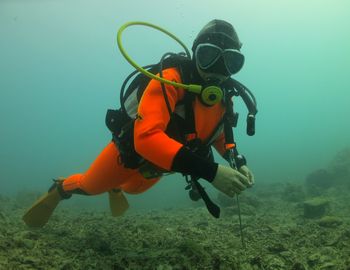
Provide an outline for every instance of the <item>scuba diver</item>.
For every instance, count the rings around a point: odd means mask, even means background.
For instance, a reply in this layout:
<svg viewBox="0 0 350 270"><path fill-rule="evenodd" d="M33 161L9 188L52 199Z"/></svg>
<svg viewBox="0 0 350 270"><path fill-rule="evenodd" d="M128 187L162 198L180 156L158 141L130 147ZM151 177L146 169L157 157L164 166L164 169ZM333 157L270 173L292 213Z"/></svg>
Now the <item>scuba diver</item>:
<svg viewBox="0 0 350 270"><path fill-rule="evenodd" d="M42 227L47 223L54 210L61 200L70 198L73 194L94 195L108 192L112 215L120 217L129 207L125 194L138 194L146 191L159 181L162 176L175 172L183 174L186 178L191 197L195 200L202 198L210 210L213 204L198 180L203 179L212 184L215 189L231 197L254 185L254 176L248 167L243 155L238 154L232 131L238 114L233 112L233 96L241 95L244 100L245 87L230 77L239 72L244 63L244 57L240 50L242 45L233 26L228 22L215 19L206 24L194 40L191 59L180 54L170 54L158 64L151 67L151 72L173 82L201 85L203 90L196 94L181 88L152 79L140 74L132 82L124 94L124 82L121 98L121 108L117 110L107 110L106 123L112 134L112 139L98 156L85 173L77 173L64 178L55 179L51 187L23 216L24 222L31 227ZM219 164L214 161L211 145L215 148L219 154L229 161L230 167ZM248 121L255 117L256 111L253 100L253 110ZM218 213L211 213L218 218Z"/></svg>

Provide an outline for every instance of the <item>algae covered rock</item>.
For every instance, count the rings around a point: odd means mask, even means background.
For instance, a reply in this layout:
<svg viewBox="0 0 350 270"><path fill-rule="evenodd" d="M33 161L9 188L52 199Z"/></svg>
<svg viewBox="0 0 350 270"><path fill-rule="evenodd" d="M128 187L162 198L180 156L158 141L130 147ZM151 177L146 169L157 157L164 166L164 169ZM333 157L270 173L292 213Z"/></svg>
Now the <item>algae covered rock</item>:
<svg viewBox="0 0 350 270"><path fill-rule="evenodd" d="M326 199L322 197L316 197L314 198L306 201L305 200L303 205L304 211L304 217L307 218L319 218L325 215L327 210L329 206L329 201Z"/></svg>
<svg viewBox="0 0 350 270"><path fill-rule="evenodd" d="M333 228L337 227L343 223L343 222L340 218L333 216L323 216L318 222L319 225L323 227Z"/></svg>

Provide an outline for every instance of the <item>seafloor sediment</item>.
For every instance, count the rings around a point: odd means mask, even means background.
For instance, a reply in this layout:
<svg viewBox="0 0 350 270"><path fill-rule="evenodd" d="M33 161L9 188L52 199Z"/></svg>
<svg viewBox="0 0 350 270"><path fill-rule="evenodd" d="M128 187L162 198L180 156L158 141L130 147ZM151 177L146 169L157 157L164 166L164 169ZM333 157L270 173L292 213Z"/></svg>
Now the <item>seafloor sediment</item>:
<svg viewBox="0 0 350 270"><path fill-rule="evenodd" d="M120 218L112 218L108 212L90 212L76 213L60 209L55 213L50 221L42 230L29 230L23 223L21 219L25 206L14 199L2 197L0 204L0 269L66 269L155 269L159 270L170 269L232 269L253 270L257 269L272 270L286 269L295 270L309 269L336 270L350 270L350 187L329 187L323 194L310 198L305 197L303 187L290 184L276 184L272 185L259 185L239 197L242 215L242 224L245 246L242 245L235 201L221 196L215 201L220 201L223 215L219 220L211 217L203 206L195 206L184 209L168 209L144 212L129 213ZM306 207L323 207L316 216L310 216Z"/></svg>

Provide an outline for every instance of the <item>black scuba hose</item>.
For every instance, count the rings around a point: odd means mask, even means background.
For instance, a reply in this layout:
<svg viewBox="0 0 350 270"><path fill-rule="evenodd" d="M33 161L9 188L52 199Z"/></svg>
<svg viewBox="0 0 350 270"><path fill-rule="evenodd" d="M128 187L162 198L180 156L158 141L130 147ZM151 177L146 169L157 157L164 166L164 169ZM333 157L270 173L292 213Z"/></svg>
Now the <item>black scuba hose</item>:
<svg viewBox="0 0 350 270"><path fill-rule="evenodd" d="M233 86L237 91L247 105L249 112L250 113L254 115L257 113L257 103L255 97L251 91L245 86L243 84L236 80L231 78L232 82L233 82Z"/></svg>

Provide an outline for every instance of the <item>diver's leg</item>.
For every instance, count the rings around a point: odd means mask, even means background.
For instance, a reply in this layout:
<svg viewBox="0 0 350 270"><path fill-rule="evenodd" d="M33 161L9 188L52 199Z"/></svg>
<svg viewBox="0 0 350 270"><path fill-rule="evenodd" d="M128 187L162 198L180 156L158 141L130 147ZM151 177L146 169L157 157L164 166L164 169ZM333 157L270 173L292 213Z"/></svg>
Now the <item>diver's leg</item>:
<svg viewBox="0 0 350 270"><path fill-rule="evenodd" d="M68 198L73 194L95 195L109 191L112 214L117 216L126 211L128 204L126 199L120 190L123 190L129 193L136 194L143 192L155 184L160 178L147 180L137 170L127 169L121 164L119 151L113 142L109 143L84 174L75 174L63 179L57 180L47 193L34 204L26 213L23 218L26 224L32 227L41 227L46 224L49 218L58 204L60 200ZM116 205L118 207L112 207Z"/></svg>
<svg viewBox="0 0 350 270"><path fill-rule="evenodd" d="M85 174L75 174L64 179L58 179L46 193L34 203L30 209L24 214L23 219L28 226L33 227L41 227L45 225L56 207L61 200L64 199L70 198L73 193L78 194L93 195L98 194L117 188L133 175L137 171L124 168L119 161L119 152L112 141L105 148L92 164Z"/></svg>
<svg viewBox="0 0 350 270"><path fill-rule="evenodd" d="M119 151L113 142L112 142L107 145L85 173L71 175L65 179L62 185L64 191L68 193L72 193L90 195L100 194L119 187L138 172L135 170L126 168L121 164Z"/></svg>
<svg viewBox="0 0 350 270"><path fill-rule="evenodd" d="M146 179L136 170L126 169L120 161L120 153L114 143L110 143L102 152L86 172L85 174L74 174L65 179L62 186L64 191L71 194L75 193L80 194L91 195L103 193L108 191L110 208L113 216L121 216L129 207L127 199L122 191L133 194L138 194L144 192L158 182L160 178L150 179Z"/></svg>
<svg viewBox="0 0 350 270"><path fill-rule="evenodd" d="M38 228L44 226L48 221L53 212L61 200L70 198L72 195L63 191L62 186L63 179L57 179L45 194L38 199L25 213L23 216L23 221L30 227Z"/></svg>
<svg viewBox="0 0 350 270"><path fill-rule="evenodd" d="M106 146L106 147L84 174L75 174L68 177L63 182L62 187L64 191L71 194L75 193L79 194L92 195L103 193L112 190L122 190L128 193L137 194L144 192L150 188L159 181L160 178L146 179L137 171L139 170L125 168L120 161L120 155L119 151L113 142L112 142Z"/></svg>

